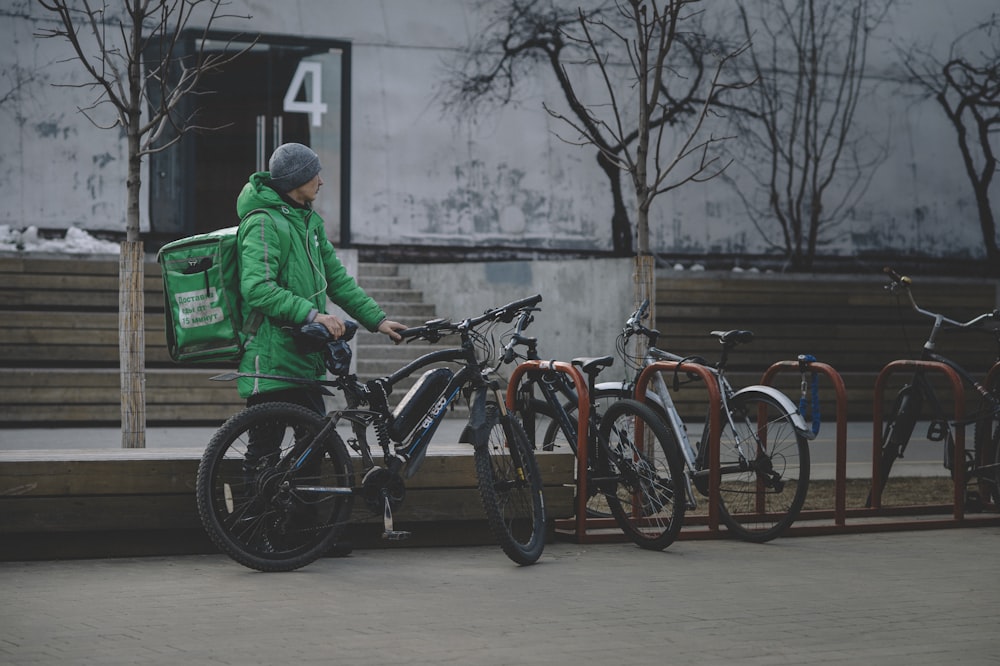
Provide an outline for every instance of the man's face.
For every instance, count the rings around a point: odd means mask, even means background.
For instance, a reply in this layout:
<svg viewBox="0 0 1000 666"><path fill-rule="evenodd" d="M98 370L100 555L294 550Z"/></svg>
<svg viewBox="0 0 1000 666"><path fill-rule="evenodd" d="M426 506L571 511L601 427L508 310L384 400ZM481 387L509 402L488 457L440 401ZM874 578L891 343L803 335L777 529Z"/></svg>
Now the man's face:
<svg viewBox="0 0 1000 666"><path fill-rule="evenodd" d="M314 178L288 193L289 198L302 204L309 204L316 200L319 190L323 184L322 175L318 173Z"/></svg>

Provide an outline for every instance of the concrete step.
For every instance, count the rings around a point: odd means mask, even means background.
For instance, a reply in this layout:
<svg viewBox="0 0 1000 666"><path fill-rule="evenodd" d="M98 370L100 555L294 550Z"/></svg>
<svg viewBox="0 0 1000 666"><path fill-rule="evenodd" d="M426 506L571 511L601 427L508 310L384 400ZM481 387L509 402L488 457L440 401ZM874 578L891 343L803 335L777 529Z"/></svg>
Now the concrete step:
<svg viewBox="0 0 1000 666"><path fill-rule="evenodd" d="M376 288L366 287L365 290L369 295L385 309L390 305L395 304L424 304L424 296L423 292L409 289L389 288Z"/></svg>
<svg viewBox="0 0 1000 666"><path fill-rule="evenodd" d="M415 325L421 324L430 319L436 318L436 310L433 304L395 300L391 297L390 299L375 299L391 319L403 323Z"/></svg>
<svg viewBox="0 0 1000 666"><path fill-rule="evenodd" d="M363 262L358 265L358 270L359 278L380 277L390 277L398 275L398 265L390 263L373 263Z"/></svg>
<svg viewBox="0 0 1000 666"><path fill-rule="evenodd" d="M374 290L386 290L399 289L403 290L411 288L411 282L409 278L400 276L363 276L359 277L359 283L369 293Z"/></svg>

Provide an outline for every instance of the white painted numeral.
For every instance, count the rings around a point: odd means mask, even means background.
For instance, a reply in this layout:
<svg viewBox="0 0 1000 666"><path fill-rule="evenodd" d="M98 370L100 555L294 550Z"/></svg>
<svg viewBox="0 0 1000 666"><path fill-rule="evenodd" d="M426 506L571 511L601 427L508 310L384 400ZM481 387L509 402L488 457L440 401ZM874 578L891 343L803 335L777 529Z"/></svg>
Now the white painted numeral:
<svg viewBox="0 0 1000 666"><path fill-rule="evenodd" d="M300 61L283 100L283 108L285 112L309 114L311 125L317 127L322 126L322 115L327 112L327 104L322 101L322 78L321 63ZM309 78L309 85L306 96L307 101L296 101L297 92L305 85L307 74Z"/></svg>

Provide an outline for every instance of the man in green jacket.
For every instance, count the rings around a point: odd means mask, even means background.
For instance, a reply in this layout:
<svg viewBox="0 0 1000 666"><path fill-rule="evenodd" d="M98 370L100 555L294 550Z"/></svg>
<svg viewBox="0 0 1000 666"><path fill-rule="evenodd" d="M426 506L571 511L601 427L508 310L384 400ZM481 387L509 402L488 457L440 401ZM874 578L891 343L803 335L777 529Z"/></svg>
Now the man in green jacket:
<svg viewBox="0 0 1000 666"><path fill-rule="evenodd" d="M269 160L269 171L253 173L237 198L237 211L242 221L239 230L241 294L245 304L263 315L256 333L250 338L240 364L240 373L290 376L301 378L323 378L326 372L320 353L304 354L296 352L294 341L282 326L320 322L337 338L345 332L344 322L336 316L325 312L327 297L369 330L386 334L395 342L402 340L397 332L407 327L390 319L345 270L326 236L324 222L311 207L323 183L319 158L310 148L298 143L286 143L276 149ZM247 406L270 401L293 402L325 415L322 391L318 389L272 379L241 377L238 381L239 395L247 400ZM268 213L247 214L258 209L267 209Z"/></svg>

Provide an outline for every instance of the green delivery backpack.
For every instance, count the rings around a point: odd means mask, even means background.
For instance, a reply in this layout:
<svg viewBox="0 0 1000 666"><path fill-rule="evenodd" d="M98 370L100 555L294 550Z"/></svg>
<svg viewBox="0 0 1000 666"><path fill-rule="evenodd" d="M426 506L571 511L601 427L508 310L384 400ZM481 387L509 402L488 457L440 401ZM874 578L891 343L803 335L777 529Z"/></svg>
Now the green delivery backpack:
<svg viewBox="0 0 1000 666"><path fill-rule="evenodd" d="M247 308L240 295L239 251L237 237L238 227L231 227L172 241L161 248L156 257L162 271L165 312L165 325L168 350L172 361L185 363L238 362L243 353L246 338L255 332L263 317L261 313ZM277 223L288 225L283 217L271 216ZM271 213L265 209L251 211L244 219L255 213Z"/></svg>

